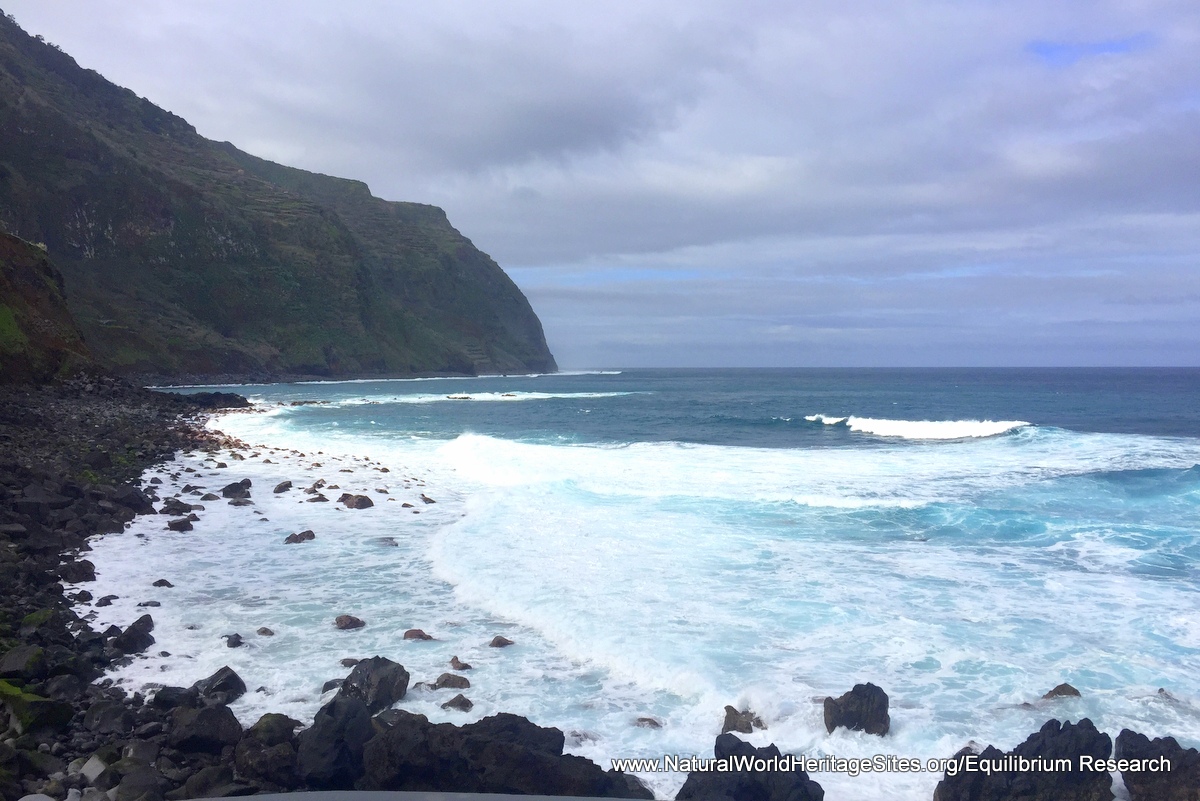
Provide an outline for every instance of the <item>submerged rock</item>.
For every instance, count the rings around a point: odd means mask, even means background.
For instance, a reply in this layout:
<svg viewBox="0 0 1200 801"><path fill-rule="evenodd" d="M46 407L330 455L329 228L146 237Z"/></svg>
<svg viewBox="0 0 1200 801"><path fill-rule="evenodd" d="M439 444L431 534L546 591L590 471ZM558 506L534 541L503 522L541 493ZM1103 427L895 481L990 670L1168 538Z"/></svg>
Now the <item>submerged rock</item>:
<svg viewBox="0 0 1200 801"><path fill-rule="evenodd" d="M1081 697L1081 692L1068 683L1062 683L1053 688L1042 696L1043 700L1065 697Z"/></svg>

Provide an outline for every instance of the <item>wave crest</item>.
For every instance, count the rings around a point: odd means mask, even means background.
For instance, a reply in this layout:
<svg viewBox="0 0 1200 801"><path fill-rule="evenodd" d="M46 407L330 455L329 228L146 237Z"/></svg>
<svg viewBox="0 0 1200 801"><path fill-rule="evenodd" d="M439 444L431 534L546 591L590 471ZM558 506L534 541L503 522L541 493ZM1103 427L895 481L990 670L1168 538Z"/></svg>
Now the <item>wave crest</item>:
<svg viewBox="0 0 1200 801"><path fill-rule="evenodd" d="M920 421L881 419L851 416L837 417L819 414L805 416L805 420L830 425L843 425L852 431L883 437L922 440L946 440L993 437L1032 425L1028 421L958 420L934 421Z"/></svg>

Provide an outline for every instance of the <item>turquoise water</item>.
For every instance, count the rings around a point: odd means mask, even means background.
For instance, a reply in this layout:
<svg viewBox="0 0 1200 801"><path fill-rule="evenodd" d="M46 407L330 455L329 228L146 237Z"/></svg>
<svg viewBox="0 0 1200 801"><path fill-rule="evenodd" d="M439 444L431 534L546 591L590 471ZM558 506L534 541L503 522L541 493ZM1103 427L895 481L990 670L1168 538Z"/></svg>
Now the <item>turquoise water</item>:
<svg viewBox="0 0 1200 801"><path fill-rule="evenodd" d="M311 717L339 658L370 650L402 661L418 679L434 680L452 653L473 663L470 715L440 710L441 695L415 692L401 704L438 720L461 721L504 709L565 729L571 750L594 759L710 753L726 704L757 710L769 727L751 739L810 754L947 757L971 740L1011 748L1048 719L1089 717L1114 736L1123 726L1200 745L1200 372L1179 370L765 371L632 371L527 377L245 386L259 412L220 417L213 425L245 439L259 454L223 470L197 454L158 472L168 486L251 477L256 487L321 478L376 495L376 506L360 513L256 491L257 513L223 506L203 511L194 536L167 535L151 522L95 545L100 584L145 586L163 572L189 573L194 588L164 598L157 635L171 654L125 668L125 682L184 681L227 662L271 692L239 701L244 724L268 709ZM819 698L872 680L891 695L893 728L888 738L823 730ZM849 776L817 775L831 798L931 798L935 774ZM352 648L328 630L329 614L350 607L370 622ZM234 652L220 647L216 631L250 630L268 624L283 634ZM319 531L313 547L278 547L281 537L303 527ZM1040 701L1042 693L1066 680L1083 692L1081 700ZM420 649L398 639L413 624L431 631L438 641ZM659 796L674 796L682 775L647 775ZM137 616L131 597L102 612L118 623ZM483 645L497 632L519 643L501 652ZM659 719L661 730L633 726L643 715Z"/></svg>

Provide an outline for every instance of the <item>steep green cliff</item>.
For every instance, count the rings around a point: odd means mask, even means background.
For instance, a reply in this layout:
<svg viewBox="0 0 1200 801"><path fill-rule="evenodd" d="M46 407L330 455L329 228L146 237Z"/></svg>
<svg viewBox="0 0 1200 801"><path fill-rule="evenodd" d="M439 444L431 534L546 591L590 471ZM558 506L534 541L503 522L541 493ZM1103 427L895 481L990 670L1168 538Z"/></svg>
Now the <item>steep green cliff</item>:
<svg viewBox="0 0 1200 801"><path fill-rule="evenodd" d="M523 294L495 263L450 225L442 209L421 204L390 202L373 197L365 184L277 165L199 136L186 121L80 67L62 51L23 32L13 21L0 18L0 229L45 245L65 278L67 301L97 361L120 373L179 377L203 375L358 375L369 374L538 372L556 369L538 321Z"/></svg>
<svg viewBox="0 0 1200 801"><path fill-rule="evenodd" d="M13 236L0 233L0 383L20 381L42 381L87 365L90 358L79 331L67 307L63 293L63 279L42 248Z"/></svg>

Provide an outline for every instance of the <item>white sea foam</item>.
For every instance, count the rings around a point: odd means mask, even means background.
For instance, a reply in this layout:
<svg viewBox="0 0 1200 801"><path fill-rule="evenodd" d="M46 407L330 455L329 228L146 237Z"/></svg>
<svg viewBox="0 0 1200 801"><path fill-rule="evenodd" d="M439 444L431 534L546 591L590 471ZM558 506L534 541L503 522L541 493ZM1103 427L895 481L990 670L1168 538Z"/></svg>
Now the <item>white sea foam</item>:
<svg viewBox="0 0 1200 801"><path fill-rule="evenodd" d="M1025 421L962 420L934 421L915 421L867 418L854 416L836 417L818 414L804 416L806 420L831 425L844 425L852 431L883 437L892 437L915 440L945 440L992 437L1031 425Z"/></svg>
<svg viewBox="0 0 1200 801"><path fill-rule="evenodd" d="M1037 547L1004 531L988 536L969 517L993 497L1096 471L1188 467L1200 460L1198 441L1022 428L1011 436L804 450L651 443L622 446L532 444L473 434L446 440L305 429L294 416L278 410L224 415L213 424L249 442L280 446L220 469L200 453L154 469L165 496L192 482L213 490L242 477L252 478L254 509L207 502L193 533L171 534L160 517L141 517L124 533L93 542L97 577L89 592L123 597L96 612L94 625L127 624L144 611L137 602L157 599L154 653L115 672L128 687L191 683L227 663L265 693L250 693L233 706L243 725L272 710L309 720L321 704L320 684L346 672L339 659L383 654L405 665L415 680L434 680L453 654L473 664L470 714L441 710L446 693L415 691L400 704L437 721L462 722L505 710L594 739L568 738L568 749L607 766L610 758L710 753L726 703L757 710L770 727L746 739L797 753L866 757L881 752L925 758L950 756L972 738L1010 749L1050 717L1092 719L1111 734L1124 727L1200 744L1200 655L1193 585L1132 572L1139 548L1118 528L1040 518ZM825 733L818 698L843 692L858 681L874 681L891 694L893 730L885 741L858 732ZM929 799L938 778L934 774L848 776L814 775L832 798ZM320 477L344 491L370 493L376 505L363 511L304 501L300 489ZM1037 699L1061 680L1080 686L1085 697L1051 704ZM646 775L659 797L674 797L683 775ZM365 629L340 633L330 622L344 611L366 619ZM284 546L283 537L309 527L318 534L314 542ZM435 642L403 641L410 627L425 628ZM660 730L637 728L632 721L647 714L664 722ZM219 636L237 631L249 645L229 650ZM495 633L517 641L510 649L485 647ZM286 478L297 488L277 496L269 489ZM171 589L150 586L162 576L177 584ZM265 624L275 637L251 634Z"/></svg>

